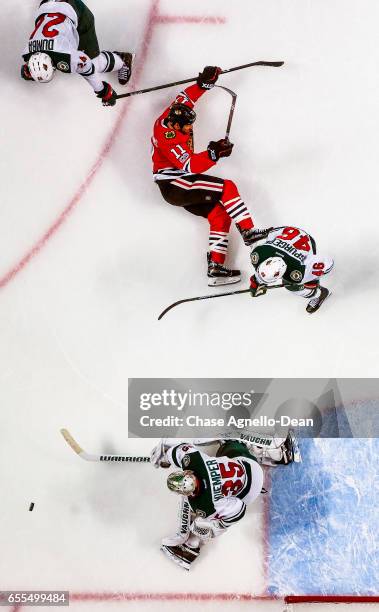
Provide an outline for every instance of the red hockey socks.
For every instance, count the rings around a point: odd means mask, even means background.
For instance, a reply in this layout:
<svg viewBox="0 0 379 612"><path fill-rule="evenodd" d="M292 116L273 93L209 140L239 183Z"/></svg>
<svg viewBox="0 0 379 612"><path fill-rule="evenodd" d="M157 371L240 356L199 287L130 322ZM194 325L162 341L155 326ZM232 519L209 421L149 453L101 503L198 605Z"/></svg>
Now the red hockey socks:
<svg viewBox="0 0 379 612"><path fill-rule="evenodd" d="M216 204L208 216L208 220L210 225L209 244L209 251L211 256L211 260L218 263L223 264L225 260L228 246L228 236L231 223L231 219L221 204Z"/></svg>
<svg viewBox="0 0 379 612"><path fill-rule="evenodd" d="M254 225L251 216L247 207L240 197L237 187L233 181L226 179L224 182L224 188L221 199L221 202L226 212L241 229L251 229Z"/></svg>

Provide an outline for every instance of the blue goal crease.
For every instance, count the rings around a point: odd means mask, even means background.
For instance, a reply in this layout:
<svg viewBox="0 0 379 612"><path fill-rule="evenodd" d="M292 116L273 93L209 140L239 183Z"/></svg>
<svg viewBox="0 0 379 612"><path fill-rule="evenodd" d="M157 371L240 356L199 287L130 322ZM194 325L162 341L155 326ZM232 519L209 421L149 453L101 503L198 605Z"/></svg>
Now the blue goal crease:
<svg viewBox="0 0 379 612"><path fill-rule="evenodd" d="M377 595L379 590L378 580L379 574L379 470L378 465L379 439L356 439L350 438L324 438L299 440L303 463L273 469L269 503L268 560L268 592L273 595L300 594L332 594Z"/></svg>

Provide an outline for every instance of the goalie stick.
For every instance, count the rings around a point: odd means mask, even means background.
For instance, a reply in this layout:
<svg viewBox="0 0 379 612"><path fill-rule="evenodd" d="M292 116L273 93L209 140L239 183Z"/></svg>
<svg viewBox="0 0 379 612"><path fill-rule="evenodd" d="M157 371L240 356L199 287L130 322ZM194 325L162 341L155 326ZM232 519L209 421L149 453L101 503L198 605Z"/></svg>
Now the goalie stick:
<svg viewBox="0 0 379 612"><path fill-rule="evenodd" d="M123 94L116 95L116 99L126 98L135 95L142 94L163 89L196 81L198 77L193 77L191 78L177 81L144 89L140 90L133 91ZM250 67L257 66L280 67L285 63L282 61L265 61L260 61L254 62L234 67L228 69L222 70L221 74L225 74L234 71L244 69Z"/></svg>
<svg viewBox="0 0 379 612"><path fill-rule="evenodd" d="M87 461L104 462L131 462L135 463L150 462L150 457L144 456L138 456L107 454L90 454L84 451L80 445L76 441L67 429L63 428L60 431L65 440L70 447L83 459Z"/></svg>

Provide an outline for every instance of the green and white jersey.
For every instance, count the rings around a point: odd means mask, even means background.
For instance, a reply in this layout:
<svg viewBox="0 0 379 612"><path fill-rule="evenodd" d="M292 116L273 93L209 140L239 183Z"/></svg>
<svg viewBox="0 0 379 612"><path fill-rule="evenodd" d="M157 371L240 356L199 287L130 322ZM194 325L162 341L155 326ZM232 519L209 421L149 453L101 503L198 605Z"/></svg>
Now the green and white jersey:
<svg viewBox="0 0 379 612"><path fill-rule="evenodd" d="M295 227L289 226L285 226L274 229L270 232L264 243L253 247L251 254L251 260L256 272L256 278L259 283L264 284L264 280L260 276L257 269L260 264L270 258L275 257L282 257L287 266L283 279L287 283L300 285L311 281L318 280L332 269L334 264L333 260L328 257L320 257L316 251L316 243L312 236L305 231Z"/></svg>
<svg viewBox="0 0 379 612"><path fill-rule="evenodd" d="M167 456L172 466L193 471L200 482L200 493L194 497L187 497L193 512L199 516L220 520L221 525L225 528L238 521L245 515L246 506L254 501L260 493L263 485L263 470L256 460L245 457L236 457L232 459L225 457L212 457L198 450L193 446L187 443L183 443L168 449Z"/></svg>
<svg viewBox="0 0 379 612"><path fill-rule="evenodd" d="M79 41L78 26L78 15L72 6L66 2L51 0L40 5L36 15L34 31L32 31L27 45L21 55L26 63L34 53L43 52L50 56L56 69L62 72L80 74L89 82L95 91L101 90L103 86L94 61L83 51L78 50Z"/></svg>

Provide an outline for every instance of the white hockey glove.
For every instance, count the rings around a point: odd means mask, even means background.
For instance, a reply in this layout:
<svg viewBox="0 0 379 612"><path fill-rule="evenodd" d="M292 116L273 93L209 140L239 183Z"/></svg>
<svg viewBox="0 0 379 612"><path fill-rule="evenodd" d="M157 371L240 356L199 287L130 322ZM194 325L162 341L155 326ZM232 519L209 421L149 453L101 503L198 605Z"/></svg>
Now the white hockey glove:
<svg viewBox="0 0 379 612"><path fill-rule="evenodd" d="M171 466L167 458L166 454L171 445L167 443L169 441L166 439L161 439L159 443L155 446L151 452L150 459L152 465L156 468L162 467L167 468Z"/></svg>
<svg viewBox="0 0 379 612"><path fill-rule="evenodd" d="M163 468L169 468L171 464L170 463L167 457L167 451L172 447L178 445L183 442L175 438L163 438L153 449L151 452L150 459L152 465L156 468L162 467Z"/></svg>
<svg viewBox="0 0 379 612"><path fill-rule="evenodd" d="M198 537L200 541L206 542L220 535L225 532L226 528L222 527L218 520L199 517L197 517L190 526L190 530L194 535Z"/></svg>

